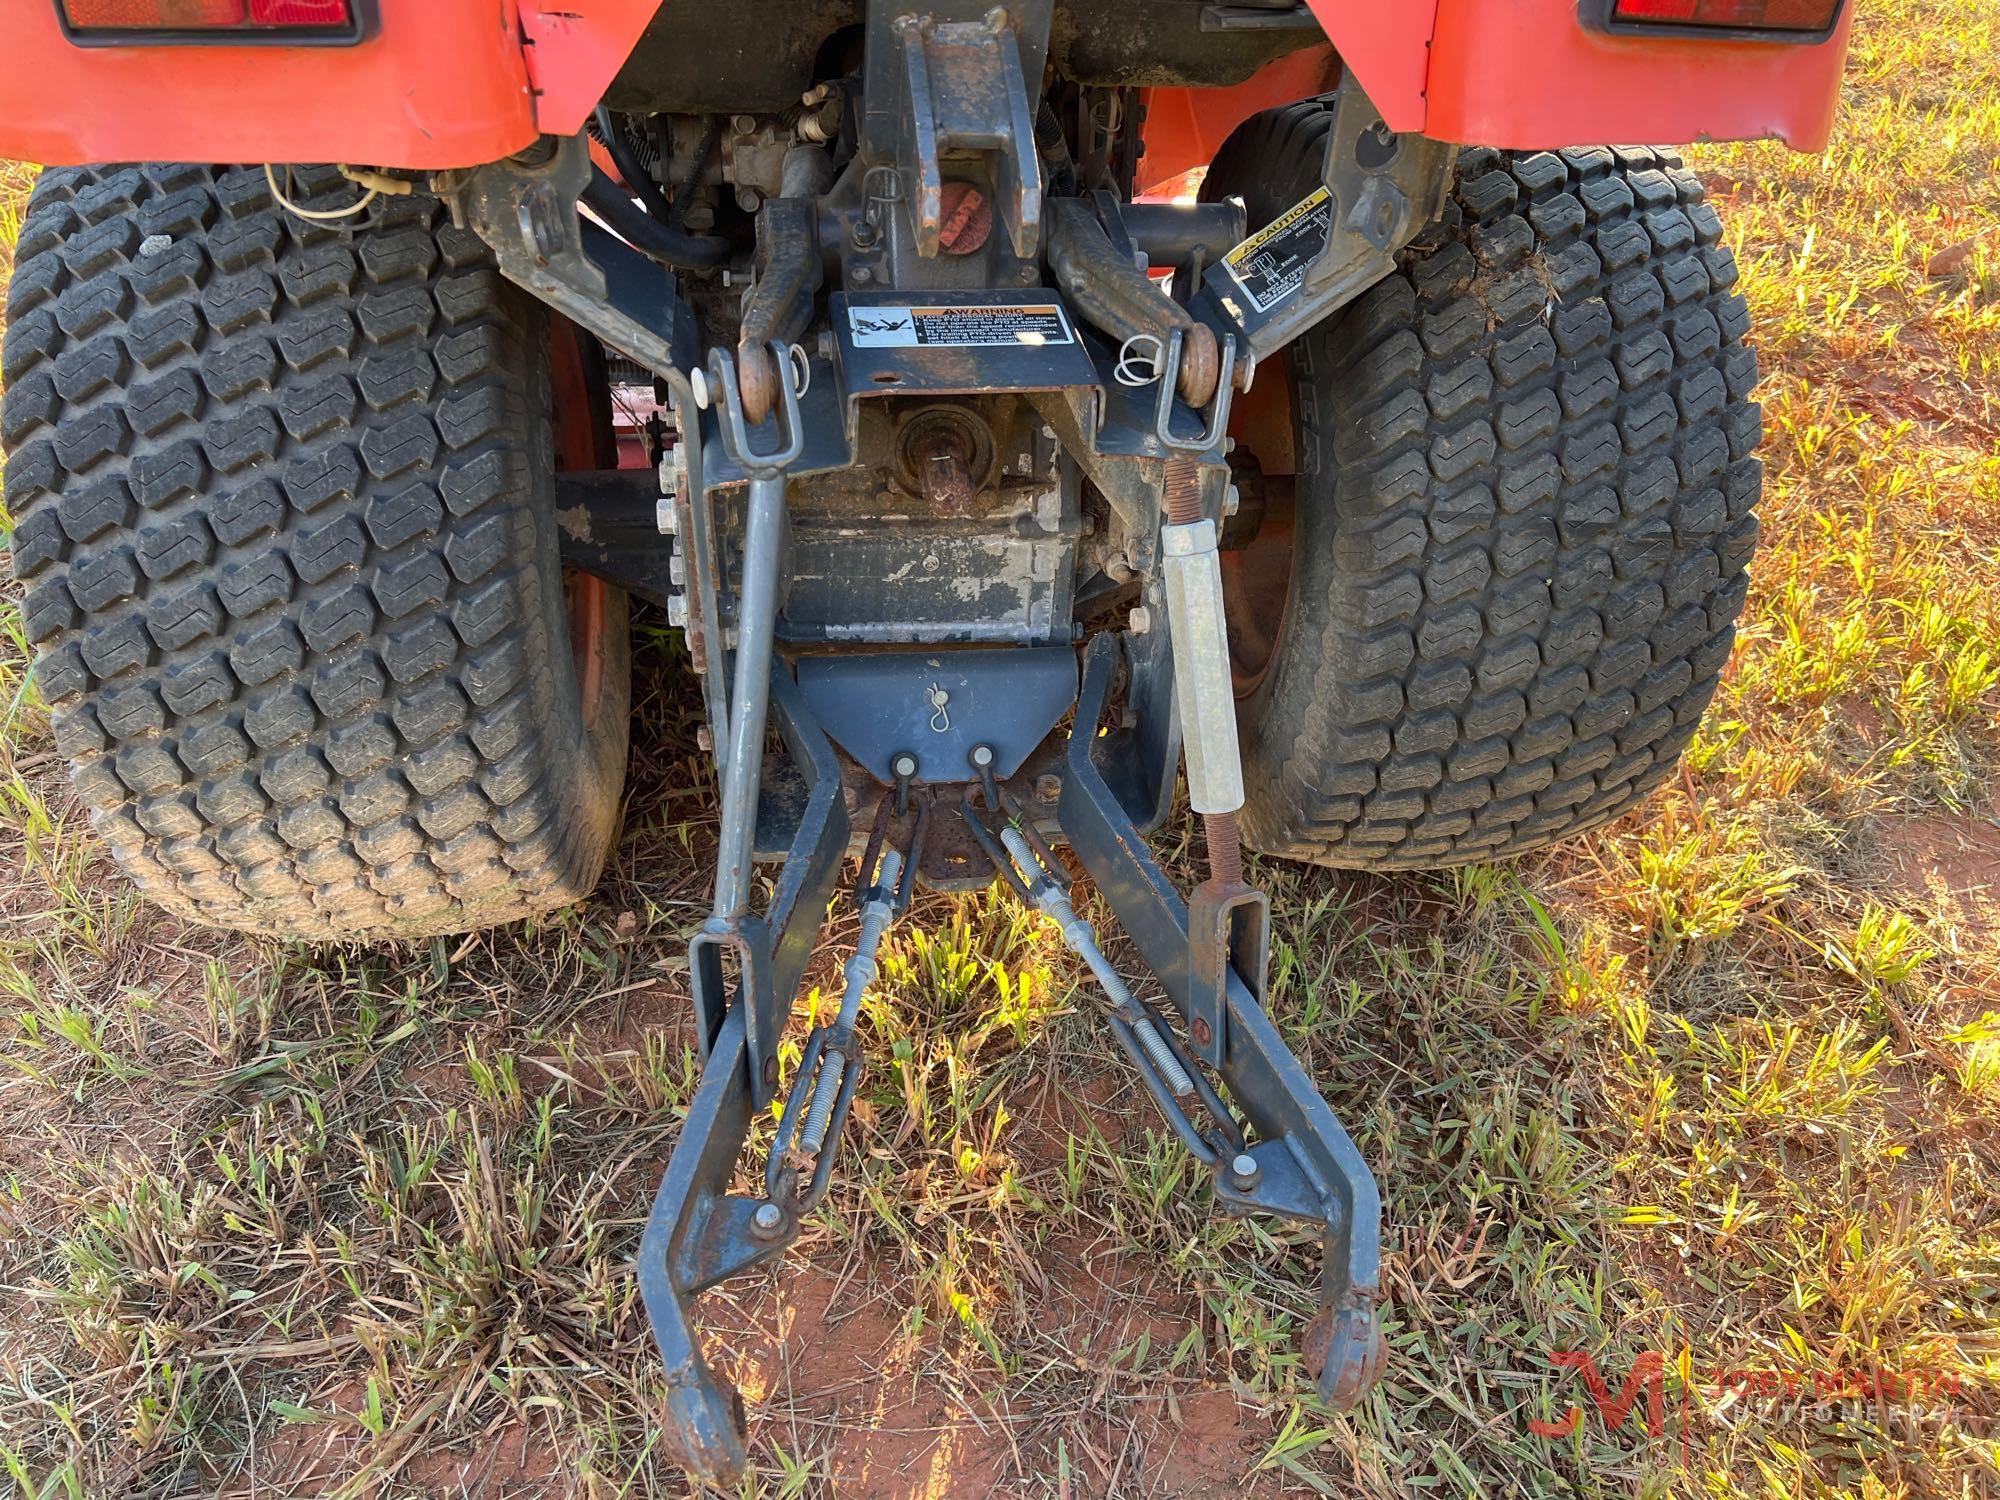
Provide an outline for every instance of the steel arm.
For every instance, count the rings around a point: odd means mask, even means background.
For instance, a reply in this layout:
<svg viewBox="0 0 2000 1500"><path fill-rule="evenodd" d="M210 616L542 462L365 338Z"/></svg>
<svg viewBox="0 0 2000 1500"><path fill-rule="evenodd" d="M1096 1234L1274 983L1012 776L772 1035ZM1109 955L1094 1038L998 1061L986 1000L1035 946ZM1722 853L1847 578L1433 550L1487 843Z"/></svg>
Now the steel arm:
<svg viewBox="0 0 2000 1500"><path fill-rule="evenodd" d="M1381 1208L1377 1186L1359 1152L1259 1003L1232 970L1227 977L1227 1052L1218 1069L1230 1097L1259 1137L1248 1149L1261 1170L1246 1189L1222 1171L1215 1179L1217 1197L1233 1211L1260 1210L1324 1227L1325 1253L1320 1314L1307 1338L1309 1356L1325 1340L1324 1364L1318 1373L1320 1396L1336 1410L1355 1404L1379 1374L1382 1356L1377 1328ZM1190 952L1187 906L1154 860L1130 815L1099 768L1094 727L1102 720L1121 652L1116 635L1096 636L1088 650L1057 820L1079 858L1184 1019L1189 1012Z"/></svg>

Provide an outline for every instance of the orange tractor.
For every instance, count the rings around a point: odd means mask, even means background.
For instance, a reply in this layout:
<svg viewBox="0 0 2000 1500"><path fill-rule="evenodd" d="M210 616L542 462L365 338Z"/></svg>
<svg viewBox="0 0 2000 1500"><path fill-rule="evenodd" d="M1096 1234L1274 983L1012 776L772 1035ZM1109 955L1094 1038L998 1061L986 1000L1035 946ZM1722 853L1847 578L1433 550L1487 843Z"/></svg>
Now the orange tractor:
<svg viewBox="0 0 2000 1500"><path fill-rule="evenodd" d="M430 936L547 911L588 893L617 830L629 730L628 598L651 600L684 635L721 790L713 913L691 937L691 988L705 1071L640 1247L638 1274L668 1370L670 1420L696 1475L726 1480L746 1462L740 1403L704 1362L690 1307L704 1287L780 1254L823 1193L865 1064L855 1023L880 944L915 890L1007 884L1050 917L1092 973L1107 1027L1228 1211L1276 1214L1323 1230L1322 1312L1303 1333L1326 1402L1351 1405L1378 1374L1378 1190L1264 1008L1267 909L1241 851L1368 871L1500 859L1616 817L1671 774L1729 657L1761 491L1756 371L1735 259L1697 178L1668 151L1599 143L1778 136L1807 151L1827 140L1851 15L1841 0L562 0L15 0L0 61L0 153L50 163L25 216L8 304L3 415L11 556L59 745L103 841L150 898L200 922L315 939ZM839 1007L781 1090L777 1042L827 911L855 857L860 934ZM1182 893L1147 850L1181 783L1205 830L1206 880ZM1120 972L1070 890L1084 872L1153 979ZM762 1167L739 1166L752 1120L785 1101Z"/></svg>

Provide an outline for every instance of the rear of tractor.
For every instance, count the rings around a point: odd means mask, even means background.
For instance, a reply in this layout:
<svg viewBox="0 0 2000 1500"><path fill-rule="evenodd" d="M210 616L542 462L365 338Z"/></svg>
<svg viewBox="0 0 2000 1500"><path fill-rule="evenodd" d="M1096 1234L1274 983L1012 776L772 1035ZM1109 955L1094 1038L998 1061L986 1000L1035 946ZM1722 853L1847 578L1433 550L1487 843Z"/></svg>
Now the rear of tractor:
<svg viewBox="0 0 2000 1500"><path fill-rule="evenodd" d="M1379 1373L1377 1187L1264 1007L1268 913L1241 850L1366 870L1502 858L1616 817L1672 772L1728 657L1756 526L1758 411L1735 262L1698 180L1669 153L1592 141L1776 135L1817 150L1830 124L1848 19L1839 0L1460 0L1392 7L1338 1L574 0L25 0L0 63L0 151L57 163L156 158L349 166L53 166L34 194L9 295L4 410L11 553L59 744L102 836L147 895L198 921L318 939L431 935L545 911L588 893L616 831L628 727L627 597L653 601L684 634L721 785L713 913L691 940L691 987L706 1069L640 1247L639 1278L669 1370L671 1419L695 1473L725 1479L746 1461L740 1403L707 1369L689 1312L702 1289L780 1254L823 1194L865 1065L857 1019L880 944L915 890L1008 885L1047 914L1092 972L1108 1028L1229 1211L1279 1214L1323 1231L1322 1311L1305 1338L1327 1404L1351 1406ZM783 1081L777 1051L801 975L843 881L862 920L839 1011ZM1205 832L1207 878L1184 896L1147 850L1182 777ZM1078 910L1065 845L1152 975L1137 985ZM785 1096L762 1180L737 1170L752 1119Z"/></svg>

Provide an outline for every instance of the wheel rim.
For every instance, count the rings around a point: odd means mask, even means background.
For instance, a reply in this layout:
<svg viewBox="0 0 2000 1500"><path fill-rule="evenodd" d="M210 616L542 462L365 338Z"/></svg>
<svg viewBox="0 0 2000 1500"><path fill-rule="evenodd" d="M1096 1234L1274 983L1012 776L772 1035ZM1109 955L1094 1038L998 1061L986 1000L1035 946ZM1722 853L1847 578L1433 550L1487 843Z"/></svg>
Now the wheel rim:
<svg viewBox="0 0 2000 1500"><path fill-rule="evenodd" d="M1242 546L1223 550L1220 555L1224 586L1224 607L1233 689L1239 701L1254 695L1267 679L1277 659L1291 611L1296 509L1295 391L1288 360L1272 360L1236 406L1230 431L1239 448L1257 459L1264 472L1264 514L1256 532Z"/></svg>
<svg viewBox="0 0 2000 1500"><path fill-rule="evenodd" d="M1221 553L1225 615L1233 687L1238 700L1252 696L1262 685L1274 664L1290 614L1294 529L1294 486L1290 476L1278 476L1269 482L1265 521L1247 547Z"/></svg>
<svg viewBox="0 0 2000 1500"><path fill-rule="evenodd" d="M615 440L608 444L591 363L575 326L561 317L551 317L549 338L555 470L560 472L616 466ZM582 717L586 730L595 729L605 690L604 649L609 617L609 589L600 577L566 565L561 571L565 607Z"/></svg>

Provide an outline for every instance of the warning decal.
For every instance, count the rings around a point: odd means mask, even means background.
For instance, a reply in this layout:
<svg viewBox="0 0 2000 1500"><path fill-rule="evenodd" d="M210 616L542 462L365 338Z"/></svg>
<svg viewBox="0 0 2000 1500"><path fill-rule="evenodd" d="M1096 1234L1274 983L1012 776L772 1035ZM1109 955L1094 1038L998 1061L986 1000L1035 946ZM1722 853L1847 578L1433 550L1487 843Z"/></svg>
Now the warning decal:
<svg viewBox="0 0 2000 1500"><path fill-rule="evenodd" d="M1073 343L1075 338L1064 310L1057 304L931 306L849 306L848 316L853 344L863 348L1033 346Z"/></svg>
<svg viewBox="0 0 2000 1500"><path fill-rule="evenodd" d="M1232 277L1259 314L1267 312L1303 285L1306 269L1327 245L1332 219L1332 197L1323 186L1232 249L1222 260Z"/></svg>

